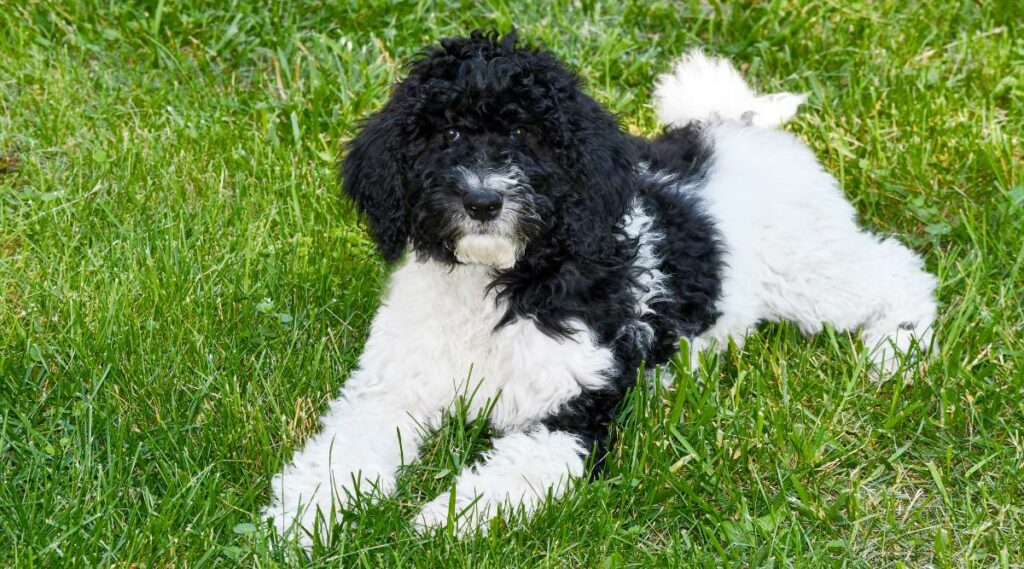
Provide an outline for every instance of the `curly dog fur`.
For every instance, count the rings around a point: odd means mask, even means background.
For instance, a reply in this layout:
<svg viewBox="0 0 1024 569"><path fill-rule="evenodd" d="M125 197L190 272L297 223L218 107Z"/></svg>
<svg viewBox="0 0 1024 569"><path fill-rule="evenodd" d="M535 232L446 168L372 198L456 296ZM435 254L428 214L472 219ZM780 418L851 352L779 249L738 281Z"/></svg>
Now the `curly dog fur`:
<svg viewBox="0 0 1024 569"><path fill-rule="evenodd" d="M860 330L877 374L895 373L914 350L930 347L935 279L923 269L919 257L893 239L881 239L859 229L852 206L802 142L777 128L792 116L805 98L791 94L757 95L728 62L693 50L657 81L655 103L666 132L650 140L626 135L612 115L583 91L577 77L548 52L520 45L515 34L478 33L443 40L417 57L382 109L367 119L343 161L343 188L364 215L384 260L397 265L359 364L322 420L322 428L272 482L273 498L265 513L283 535L294 531L306 545L327 532L356 494L379 497L394 490L399 467L415 459L423 438L461 396L469 399L470 417L485 413L501 435L481 461L458 476L453 489L425 505L413 522L420 531L453 523L460 532L487 528L486 521L504 512L532 512L549 496L558 498L607 453L608 429L641 364L663 365L687 338L694 353L738 343L762 321L790 320L810 335L827 323L841 330Z"/></svg>

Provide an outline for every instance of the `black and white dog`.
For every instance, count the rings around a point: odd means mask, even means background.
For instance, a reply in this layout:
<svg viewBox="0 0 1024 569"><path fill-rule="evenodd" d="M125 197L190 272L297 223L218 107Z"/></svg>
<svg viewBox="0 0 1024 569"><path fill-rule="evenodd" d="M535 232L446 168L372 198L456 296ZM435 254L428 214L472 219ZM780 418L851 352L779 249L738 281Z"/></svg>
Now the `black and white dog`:
<svg viewBox="0 0 1024 569"><path fill-rule="evenodd" d="M460 533L484 527L499 512L532 512L548 495L563 496L571 480L585 475L588 456L600 463L616 409L644 361L649 368L666 362L686 337L693 353L741 342L761 321L788 320L810 335L827 323L839 330L859 330L877 373L898 372L904 355L931 345L935 278L923 270L919 257L893 239L882 239L861 230L838 185L800 140L776 128L795 114L802 95L756 95L728 62L691 51L657 82L654 104L667 131L651 141L626 135L612 115L581 90L578 78L549 53L518 45L515 36L475 32L468 37L445 39L415 60L385 106L366 121L343 161L344 189L365 216L383 258L396 265L358 366L322 420L322 428L272 481L273 500L264 513L282 534L294 532L305 545L360 492L382 497L395 489L398 467L415 459L422 441L461 395L471 394L471 414L489 410L489 420L501 434L481 462L458 476L453 490L426 504L413 521L420 531L453 523Z"/></svg>

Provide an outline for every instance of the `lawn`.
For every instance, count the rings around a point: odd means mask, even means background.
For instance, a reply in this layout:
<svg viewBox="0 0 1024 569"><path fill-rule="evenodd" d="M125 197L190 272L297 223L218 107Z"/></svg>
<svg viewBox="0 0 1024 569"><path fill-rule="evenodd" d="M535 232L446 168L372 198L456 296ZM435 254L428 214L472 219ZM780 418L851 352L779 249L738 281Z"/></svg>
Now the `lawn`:
<svg viewBox="0 0 1024 569"><path fill-rule="evenodd" d="M268 497L270 478L308 434L356 361L387 275L352 207L340 194L335 162L361 117L381 105L404 63L435 39L485 26L512 27L570 63L631 133L657 132L649 101L653 77L694 44L734 59L760 89L810 92L810 103L792 125L841 182L867 227L903 238L939 277L941 349L924 371L902 380L873 381L865 369L863 348L847 334L828 332L808 341L789 325L771 325L694 376L680 371L671 390L636 389L625 405L607 472L521 527L497 525L485 538L417 537L407 523L419 504L443 489L489 442L486 424L452 421L427 443L425 461L406 470L395 498L355 508L328 546L313 551L314 565L459 567L836 566L1021 566L1024 562L1024 149L1024 2L1014 0L923 2L821 0L740 4L617 1L461 3L394 0L260 3L175 0L140 2L0 0L0 567L285 566L297 559L273 547L257 513Z"/></svg>

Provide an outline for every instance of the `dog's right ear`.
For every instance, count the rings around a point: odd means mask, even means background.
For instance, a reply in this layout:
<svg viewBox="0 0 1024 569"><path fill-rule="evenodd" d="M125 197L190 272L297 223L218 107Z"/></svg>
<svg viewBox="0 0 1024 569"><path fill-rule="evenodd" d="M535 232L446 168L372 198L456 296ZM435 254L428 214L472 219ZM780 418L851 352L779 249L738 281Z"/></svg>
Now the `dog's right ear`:
<svg viewBox="0 0 1024 569"><path fill-rule="evenodd" d="M404 178L397 149L401 139L401 131L397 113L389 104L366 120L360 133L350 142L342 164L343 190L355 203L359 211L366 216L372 237L386 262L391 263L398 260L407 246L409 235L408 217L404 203Z"/></svg>

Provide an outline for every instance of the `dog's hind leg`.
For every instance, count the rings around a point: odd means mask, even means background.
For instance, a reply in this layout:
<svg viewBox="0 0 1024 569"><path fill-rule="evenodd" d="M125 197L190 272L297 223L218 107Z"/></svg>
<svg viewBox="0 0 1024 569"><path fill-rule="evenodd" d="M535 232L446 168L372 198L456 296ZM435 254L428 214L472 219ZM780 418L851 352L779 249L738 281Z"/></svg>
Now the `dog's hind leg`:
<svg viewBox="0 0 1024 569"><path fill-rule="evenodd" d="M896 354L929 349L936 310L933 295L936 279L924 270L921 258L894 239L882 239L863 230L856 224L856 213L835 182L801 141L786 132L745 125L735 121L716 121L707 125L704 132L713 151L713 163L700 194L721 235L726 253L720 323L707 334L731 335L742 334L759 321L790 320L806 334L817 333L825 322L840 330L862 330L864 342L877 372L890 373L900 365Z"/></svg>
<svg viewBox="0 0 1024 569"><path fill-rule="evenodd" d="M770 312L779 318L793 321L806 333L814 333L820 330L822 322L827 322L840 330L859 330L875 375L888 376L899 370L902 358L933 349L933 328L936 315L936 305L933 296L935 278L924 270L922 261L918 256L894 239L880 239L865 232L851 230L845 238L820 244L820 250L806 252L808 259L802 273L765 290L765 302Z"/></svg>

